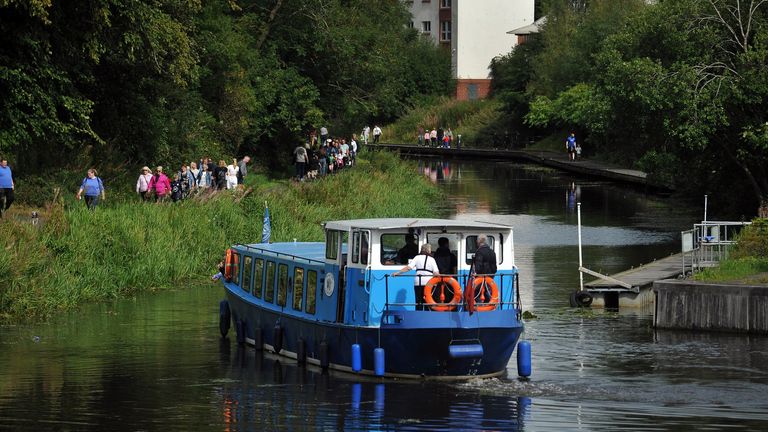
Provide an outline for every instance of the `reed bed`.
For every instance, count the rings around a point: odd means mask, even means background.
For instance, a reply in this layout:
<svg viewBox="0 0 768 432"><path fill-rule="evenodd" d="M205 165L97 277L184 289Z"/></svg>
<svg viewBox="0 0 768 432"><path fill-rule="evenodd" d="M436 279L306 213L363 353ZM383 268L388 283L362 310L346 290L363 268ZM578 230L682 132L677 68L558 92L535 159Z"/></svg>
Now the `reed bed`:
<svg viewBox="0 0 768 432"><path fill-rule="evenodd" d="M247 196L222 192L205 199L193 199L173 204L147 204L136 202L112 202L89 212L81 205L60 202L51 206L40 226L34 226L27 221L3 219L0 227L0 320L41 319L88 302L112 300L152 291L183 288L190 284L208 281L227 247L235 243L255 243L260 241L265 200L269 206L272 225L272 241L320 241L323 236L321 222L326 220L375 217L435 217L432 204L441 199L439 192L424 179L417 175L415 167L388 153L374 153L360 159L357 166L316 182L270 181L261 176L249 179L252 190Z"/></svg>

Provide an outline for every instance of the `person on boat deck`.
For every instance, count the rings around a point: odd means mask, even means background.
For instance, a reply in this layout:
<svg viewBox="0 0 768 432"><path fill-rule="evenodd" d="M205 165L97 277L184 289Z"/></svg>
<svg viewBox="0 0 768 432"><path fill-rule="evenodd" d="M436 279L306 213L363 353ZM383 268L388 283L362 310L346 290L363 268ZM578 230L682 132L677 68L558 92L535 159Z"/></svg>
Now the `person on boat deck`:
<svg viewBox="0 0 768 432"><path fill-rule="evenodd" d="M412 234L407 234L405 237L405 245L398 250L397 259L399 264L408 264L408 261L412 259L417 255L419 250L416 241L416 237Z"/></svg>
<svg viewBox="0 0 768 432"><path fill-rule="evenodd" d="M444 237L440 237L438 240L438 247L434 253L434 257L439 269L440 273L446 275L457 274L457 256L451 252L448 238Z"/></svg>
<svg viewBox="0 0 768 432"><path fill-rule="evenodd" d="M487 245L487 236L480 234L477 239L477 248L473 260L474 274L481 275L493 275L497 272L496 259L496 253Z"/></svg>
<svg viewBox="0 0 768 432"><path fill-rule="evenodd" d="M428 242L421 246L420 253L414 257L412 261L401 269L393 274L393 277L411 270L416 270L416 275L414 278L414 292L416 300L416 310L421 311L425 310L424 301L424 288L433 276L439 276L440 274L436 261L431 255L431 246Z"/></svg>

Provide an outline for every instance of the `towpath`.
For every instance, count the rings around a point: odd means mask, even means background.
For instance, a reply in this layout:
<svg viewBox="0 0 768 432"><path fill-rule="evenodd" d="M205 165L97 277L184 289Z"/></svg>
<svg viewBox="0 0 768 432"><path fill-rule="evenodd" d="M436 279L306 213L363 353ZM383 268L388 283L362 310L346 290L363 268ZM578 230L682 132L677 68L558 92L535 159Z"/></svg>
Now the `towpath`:
<svg viewBox="0 0 768 432"><path fill-rule="evenodd" d="M406 154L424 156L432 156L465 159L514 160L531 162L565 171L582 175L629 183L659 190L672 190L668 185L659 184L648 178L647 173L605 162L589 159L581 159L574 161L570 161L566 153L541 150L509 150L466 148L459 150L453 148L449 149L425 147L413 145L383 143L385 144L369 144L368 147L397 151Z"/></svg>

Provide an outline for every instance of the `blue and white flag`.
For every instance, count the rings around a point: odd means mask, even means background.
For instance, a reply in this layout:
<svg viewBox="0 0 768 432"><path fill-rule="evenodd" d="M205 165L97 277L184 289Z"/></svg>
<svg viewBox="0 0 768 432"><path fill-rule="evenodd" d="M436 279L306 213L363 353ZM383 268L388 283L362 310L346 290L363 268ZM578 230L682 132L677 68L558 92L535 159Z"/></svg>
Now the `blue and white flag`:
<svg viewBox="0 0 768 432"><path fill-rule="evenodd" d="M262 238L261 243L269 243L271 234L271 222L270 217L269 210L265 202L265 212L263 220Z"/></svg>

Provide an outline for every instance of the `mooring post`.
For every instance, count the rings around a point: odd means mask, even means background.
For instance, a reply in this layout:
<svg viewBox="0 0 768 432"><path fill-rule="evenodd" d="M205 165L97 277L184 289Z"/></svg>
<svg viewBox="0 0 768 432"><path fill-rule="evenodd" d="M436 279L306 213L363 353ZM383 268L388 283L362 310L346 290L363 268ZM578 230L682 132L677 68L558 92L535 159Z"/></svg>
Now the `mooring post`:
<svg viewBox="0 0 768 432"><path fill-rule="evenodd" d="M578 236L578 240L579 262L579 271L580 291L584 291L583 280L583 272L580 270L583 268L582 249L581 221L581 212L580 210L581 204L579 201L577 204L577 214Z"/></svg>

